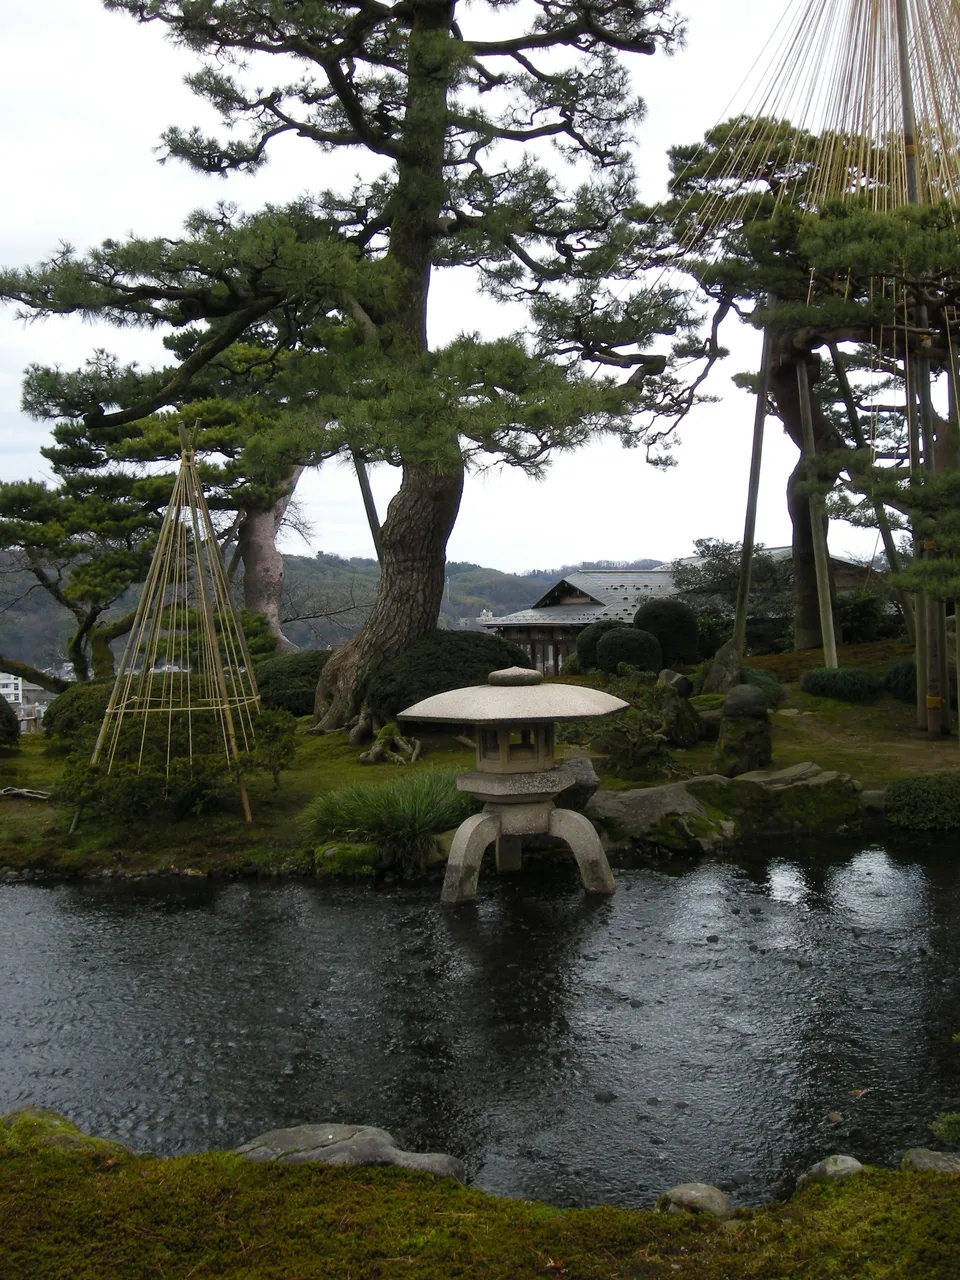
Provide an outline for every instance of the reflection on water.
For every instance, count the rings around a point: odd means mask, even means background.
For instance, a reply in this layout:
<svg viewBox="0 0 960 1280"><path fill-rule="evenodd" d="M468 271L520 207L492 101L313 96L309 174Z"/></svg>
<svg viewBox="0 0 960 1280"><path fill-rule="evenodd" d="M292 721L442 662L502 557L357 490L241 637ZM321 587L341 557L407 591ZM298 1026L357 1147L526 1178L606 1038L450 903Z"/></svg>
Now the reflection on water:
<svg viewBox="0 0 960 1280"><path fill-rule="evenodd" d="M446 1150L463 1157L477 1186L563 1204L644 1204L675 1182L694 1179L731 1185L748 1203L779 1193L803 1166L834 1150L889 1164L909 1145L931 1140L924 1125L940 1109L960 1106L960 1055L950 1036L960 1028L960 871L946 846L909 856L870 849L780 845L775 856L760 854L622 870L613 900L585 901L572 874L540 871L511 880L484 879L476 909L441 911L435 886L396 891L296 883L197 884L193 882L0 886L0 1111L31 1101L64 1112L83 1127L162 1154L233 1145L267 1128L328 1119L377 1123L411 1148Z"/></svg>

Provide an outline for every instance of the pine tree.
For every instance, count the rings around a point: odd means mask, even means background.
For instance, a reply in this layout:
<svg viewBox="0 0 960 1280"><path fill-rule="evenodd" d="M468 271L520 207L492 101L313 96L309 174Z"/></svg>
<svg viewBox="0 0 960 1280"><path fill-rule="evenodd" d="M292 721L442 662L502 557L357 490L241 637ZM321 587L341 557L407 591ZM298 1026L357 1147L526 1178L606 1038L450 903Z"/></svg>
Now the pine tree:
<svg viewBox="0 0 960 1280"><path fill-rule="evenodd" d="M660 333L684 333L692 321L675 290L646 287L642 276L658 246L623 215L635 200L630 143L643 109L630 81L635 57L675 45L682 31L666 0L538 0L530 6L486 2L460 14L454 1L415 0L395 6L262 0L105 0L107 7L165 27L174 41L195 51L204 63L189 83L221 115L226 140L175 127L166 134L167 153L211 174L258 169L278 136L291 134L313 144L317 179L329 152L355 156L359 175L346 191L323 191L293 210L244 221L223 210L180 242L113 244L84 259L64 257L35 273L6 274L0 292L41 310L85 310L121 320L168 324L191 336L179 344L180 365L125 410L103 408L105 419L132 421L176 400L194 375L252 330L268 355L284 349L299 355L288 402L308 457L310 431L338 424L352 453L400 466L403 478L380 531L382 570L379 594L363 630L326 666L318 712L323 728L343 724L358 712L365 685L380 662L434 627L442 595L445 546L459 507L465 466L480 455L537 471L553 448L574 447L598 430L617 431L630 443L656 444L696 395L648 349ZM494 298L527 304L532 335L486 343L467 336L429 351L425 324L432 272L466 266ZM273 87L250 90L238 65L250 55L273 59L279 73ZM588 380L577 365L583 358L628 375ZM658 417L655 427L635 416L644 409Z"/></svg>

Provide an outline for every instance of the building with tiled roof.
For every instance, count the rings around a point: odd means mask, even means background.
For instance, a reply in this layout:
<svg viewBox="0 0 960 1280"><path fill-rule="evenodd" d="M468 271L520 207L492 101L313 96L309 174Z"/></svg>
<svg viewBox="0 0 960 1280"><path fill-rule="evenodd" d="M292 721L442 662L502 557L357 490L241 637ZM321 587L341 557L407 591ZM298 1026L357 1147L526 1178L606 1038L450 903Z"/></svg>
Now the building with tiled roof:
<svg viewBox="0 0 960 1280"><path fill-rule="evenodd" d="M529 608L501 617L485 615L478 620L480 624L524 649L535 665L547 675L557 674L562 664L575 650L577 636L589 623L609 619L630 624L640 606L648 600L676 595L670 568L664 566L650 570L607 569L575 571L562 578ZM839 590L849 590L861 585L868 570L851 562L830 557ZM778 559L789 558L791 547L764 548L765 554ZM682 563L697 564L701 557L688 557Z"/></svg>

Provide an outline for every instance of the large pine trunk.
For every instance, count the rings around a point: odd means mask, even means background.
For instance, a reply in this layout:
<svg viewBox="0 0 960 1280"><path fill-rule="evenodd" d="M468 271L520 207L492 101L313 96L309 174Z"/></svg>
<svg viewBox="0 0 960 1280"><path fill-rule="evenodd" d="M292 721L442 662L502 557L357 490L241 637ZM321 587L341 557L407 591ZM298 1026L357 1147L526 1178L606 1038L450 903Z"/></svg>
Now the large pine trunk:
<svg viewBox="0 0 960 1280"><path fill-rule="evenodd" d="M404 458L401 486L389 507L381 532L381 574L377 597L362 630L326 664L317 692L314 721L323 730L340 728L360 711L367 684L379 665L436 627L444 585L446 545L459 509L463 483L458 441L452 432L446 448L439 448L436 467ZM413 5L408 51L408 76L402 128L403 151L397 160L397 180L390 200L391 216L389 257L402 273L404 286L378 317L379 338L386 353L397 362L417 362L427 349L427 306L433 249L440 212L447 199L444 152L448 116L447 95L451 79L457 74L457 56L453 40L454 0L434 0ZM411 453L422 459L420 441L412 441Z"/></svg>
<svg viewBox="0 0 960 1280"><path fill-rule="evenodd" d="M283 633L280 616L284 578L283 558L277 547L278 532L304 468L298 466L289 476L283 493L269 508L247 509L239 529L237 551L243 566L244 605L251 612L265 615L270 633L276 638L278 653L296 652L297 648Z"/></svg>
<svg viewBox="0 0 960 1280"><path fill-rule="evenodd" d="M378 667L416 639L435 629L444 590L446 544L458 514L463 484L463 469L441 476L405 466L401 486L391 502L381 532L382 555L380 587L374 604L361 632L334 655L324 668L317 694L314 717L320 729L334 729L346 724L360 711L365 687Z"/></svg>
<svg viewBox="0 0 960 1280"><path fill-rule="evenodd" d="M770 390L785 430L802 454L787 483L787 504L792 524L792 554L794 569L794 648L800 650L821 647L823 643L820 617L809 494L806 487L807 473L802 444L802 428L796 366L791 359L773 362L770 377ZM835 456L845 450L845 443L824 414L815 391L811 396L815 447L818 455L817 475L821 483L833 485L843 467ZM819 361L813 361L810 367L812 391L819 377ZM831 600L836 614L836 589L831 565L829 576ZM827 455L833 455L834 461L827 461ZM838 638L840 633L835 621Z"/></svg>

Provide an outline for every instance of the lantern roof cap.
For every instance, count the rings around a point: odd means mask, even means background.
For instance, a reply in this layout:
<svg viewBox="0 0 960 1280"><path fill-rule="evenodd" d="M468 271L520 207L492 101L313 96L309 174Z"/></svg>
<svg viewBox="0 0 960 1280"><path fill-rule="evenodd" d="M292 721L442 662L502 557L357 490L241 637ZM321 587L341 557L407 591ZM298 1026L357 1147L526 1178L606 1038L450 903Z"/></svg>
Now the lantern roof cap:
<svg viewBox="0 0 960 1280"><path fill-rule="evenodd" d="M466 724L524 724L573 720L610 715L628 707L629 703L598 690L574 685L545 684L541 672L516 667L490 673L487 684L450 690L422 700L399 713L399 719Z"/></svg>

